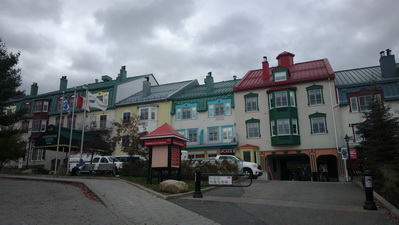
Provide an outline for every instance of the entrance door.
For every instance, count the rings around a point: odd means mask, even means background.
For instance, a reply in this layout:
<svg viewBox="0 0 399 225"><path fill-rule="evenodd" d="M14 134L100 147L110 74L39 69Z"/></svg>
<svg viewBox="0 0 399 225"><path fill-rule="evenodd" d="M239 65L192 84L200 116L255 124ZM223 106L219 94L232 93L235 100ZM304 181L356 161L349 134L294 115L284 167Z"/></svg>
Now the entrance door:
<svg viewBox="0 0 399 225"><path fill-rule="evenodd" d="M310 161L309 157L305 154L292 154L288 155L273 155L267 157L267 164L273 168L273 174L276 179L285 180L306 181L310 181L311 179Z"/></svg>

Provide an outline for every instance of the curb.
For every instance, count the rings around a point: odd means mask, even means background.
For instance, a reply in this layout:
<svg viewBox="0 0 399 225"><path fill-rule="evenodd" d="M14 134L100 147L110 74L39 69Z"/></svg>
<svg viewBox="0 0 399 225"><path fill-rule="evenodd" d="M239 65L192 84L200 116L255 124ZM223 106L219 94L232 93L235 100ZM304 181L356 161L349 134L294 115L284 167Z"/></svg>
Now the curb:
<svg viewBox="0 0 399 225"><path fill-rule="evenodd" d="M374 199L378 201L383 207L384 208L388 211L389 211L394 214L398 219L399 217L399 209L394 206L377 193L374 190L373 193ZM355 181L352 183L354 183L361 188L364 189L362 183L359 181Z"/></svg>

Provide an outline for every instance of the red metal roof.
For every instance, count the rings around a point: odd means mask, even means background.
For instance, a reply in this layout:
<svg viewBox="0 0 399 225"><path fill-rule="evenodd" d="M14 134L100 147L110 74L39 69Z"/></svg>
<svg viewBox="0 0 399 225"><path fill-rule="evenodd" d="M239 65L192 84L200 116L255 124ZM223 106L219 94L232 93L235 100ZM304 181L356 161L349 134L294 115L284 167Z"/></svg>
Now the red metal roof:
<svg viewBox="0 0 399 225"><path fill-rule="evenodd" d="M263 80L263 70L261 69L248 71L244 77L233 89L233 91L238 91L258 88L262 88L275 86L286 85L311 81L332 78L333 80L335 76L333 70L327 58L323 59L312 61L294 64L288 67L290 75L289 79L285 81L274 82L271 75L270 80ZM272 71L278 67L272 67L268 70ZM293 53L284 52L280 54L291 54Z"/></svg>
<svg viewBox="0 0 399 225"><path fill-rule="evenodd" d="M175 137L183 140L187 140L185 137L178 132L172 127L167 123L164 124L148 134L140 138L143 139L147 139L160 138L171 137Z"/></svg>

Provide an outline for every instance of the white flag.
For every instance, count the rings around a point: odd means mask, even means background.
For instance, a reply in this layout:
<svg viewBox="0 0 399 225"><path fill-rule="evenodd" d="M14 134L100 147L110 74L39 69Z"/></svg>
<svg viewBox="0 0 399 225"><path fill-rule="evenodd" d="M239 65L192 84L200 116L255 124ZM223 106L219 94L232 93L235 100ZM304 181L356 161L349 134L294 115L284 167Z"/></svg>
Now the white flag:
<svg viewBox="0 0 399 225"><path fill-rule="evenodd" d="M107 105L105 104L99 99L95 96L89 92L88 93L87 100L88 98L87 104L88 106L97 108L103 110L101 111L106 111L107 107Z"/></svg>

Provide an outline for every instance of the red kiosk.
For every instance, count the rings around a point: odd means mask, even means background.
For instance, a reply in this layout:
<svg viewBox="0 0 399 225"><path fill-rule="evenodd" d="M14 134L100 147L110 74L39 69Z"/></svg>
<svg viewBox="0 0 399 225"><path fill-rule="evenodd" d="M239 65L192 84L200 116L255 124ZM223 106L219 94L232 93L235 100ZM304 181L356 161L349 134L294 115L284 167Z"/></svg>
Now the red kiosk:
<svg viewBox="0 0 399 225"><path fill-rule="evenodd" d="M158 182L162 181L162 174L165 169L168 173L168 179L172 179L172 170L177 171L177 180L180 180L181 174L181 147L185 147L188 139L183 136L171 127L169 124L166 123L161 126L155 130L145 136L141 137L141 140L144 140L144 145L149 148L149 161L148 176L147 183L152 184L152 174L153 170L158 171Z"/></svg>

